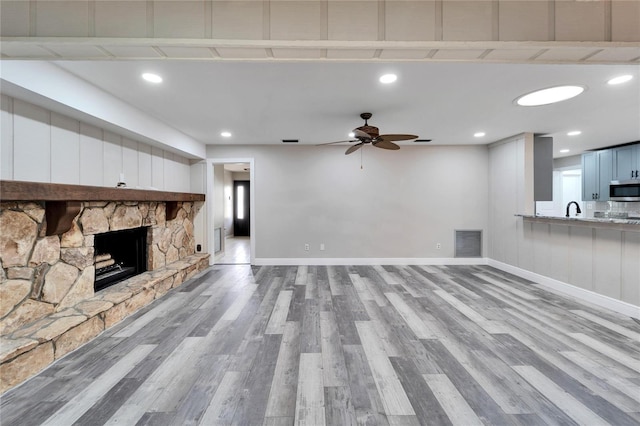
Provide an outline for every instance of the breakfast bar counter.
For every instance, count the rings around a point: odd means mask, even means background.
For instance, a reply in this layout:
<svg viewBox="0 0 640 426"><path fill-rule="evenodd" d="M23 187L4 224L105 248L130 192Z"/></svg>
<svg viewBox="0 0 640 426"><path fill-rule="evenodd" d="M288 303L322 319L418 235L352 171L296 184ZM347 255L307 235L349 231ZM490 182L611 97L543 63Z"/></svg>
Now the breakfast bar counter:
<svg viewBox="0 0 640 426"><path fill-rule="evenodd" d="M516 214L517 217L522 217L524 221L561 224L569 226L600 227L611 229L615 229L634 232L640 232L640 219L634 218L600 218L592 217L588 218L571 216L572 217L556 216L538 216L522 214Z"/></svg>

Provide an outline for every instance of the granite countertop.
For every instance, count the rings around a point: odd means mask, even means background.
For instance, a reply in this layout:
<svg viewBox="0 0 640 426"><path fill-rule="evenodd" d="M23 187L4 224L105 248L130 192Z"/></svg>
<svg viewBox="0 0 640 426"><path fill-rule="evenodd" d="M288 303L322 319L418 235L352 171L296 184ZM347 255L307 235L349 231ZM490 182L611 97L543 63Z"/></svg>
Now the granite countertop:
<svg viewBox="0 0 640 426"><path fill-rule="evenodd" d="M640 219L632 218L628 218L624 219L620 218L597 218L593 217L589 218L579 217L572 216L568 218L564 216L538 216L522 214L515 214L515 216L531 219L553 220L573 222L578 222L594 224L611 224L634 225L640 225Z"/></svg>

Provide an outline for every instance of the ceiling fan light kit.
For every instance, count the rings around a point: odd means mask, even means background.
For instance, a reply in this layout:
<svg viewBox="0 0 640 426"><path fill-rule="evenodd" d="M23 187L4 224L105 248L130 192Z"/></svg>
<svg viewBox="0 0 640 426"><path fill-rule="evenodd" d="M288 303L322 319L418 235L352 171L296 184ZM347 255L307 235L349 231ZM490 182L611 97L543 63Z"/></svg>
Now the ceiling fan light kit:
<svg viewBox="0 0 640 426"><path fill-rule="evenodd" d="M351 146L346 150L345 155L348 155L356 151L365 145L370 144L375 147L390 150L399 150L400 146L392 142L418 139L418 135L404 134L386 134L380 135L378 127L368 125L368 121L372 116L372 114L368 112L360 113L360 117L365 121L364 125L353 130L353 134L355 139L346 141L340 141L321 144L319 145L327 145L348 142L350 143L357 142L356 144Z"/></svg>

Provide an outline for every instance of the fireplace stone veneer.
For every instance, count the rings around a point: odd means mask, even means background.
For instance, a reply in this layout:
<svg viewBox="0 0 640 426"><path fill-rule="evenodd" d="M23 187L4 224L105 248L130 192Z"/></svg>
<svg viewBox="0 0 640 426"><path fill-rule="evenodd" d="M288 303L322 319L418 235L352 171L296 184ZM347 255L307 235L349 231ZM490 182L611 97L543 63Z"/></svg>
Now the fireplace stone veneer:
<svg viewBox="0 0 640 426"><path fill-rule="evenodd" d="M47 236L46 202L2 201L0 205L0 286L1 392L20 382L58 358L122 319L208 266L208 254L195 254L193 219L202 201L172 202L174 220L166 220L166 203L157 201L82 201L80 210L71 223L70 229L60 235ZM94 242L95 234L147 226L147 271L95 294ZM76 328L75 337L64 335Z"/></svg>

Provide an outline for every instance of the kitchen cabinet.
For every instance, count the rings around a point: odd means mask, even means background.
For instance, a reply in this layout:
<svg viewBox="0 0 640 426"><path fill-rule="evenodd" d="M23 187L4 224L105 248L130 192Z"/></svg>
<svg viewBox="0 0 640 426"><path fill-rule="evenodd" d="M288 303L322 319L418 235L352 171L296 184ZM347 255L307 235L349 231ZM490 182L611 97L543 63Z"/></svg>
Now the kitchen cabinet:
<svg viewBox="0 0 640 426"><path fill-rule="evenodd" d="M600 150L586 153L582 155L582 201L609 201L609 187L613 174L613 150Z"/></svg>
<svg viewBox="0 0 640 426"><path fill-rule="evenodd" d="M613 149L613 180L626 180L636 178L640 178L640 144L634 144Z"/></svg>

